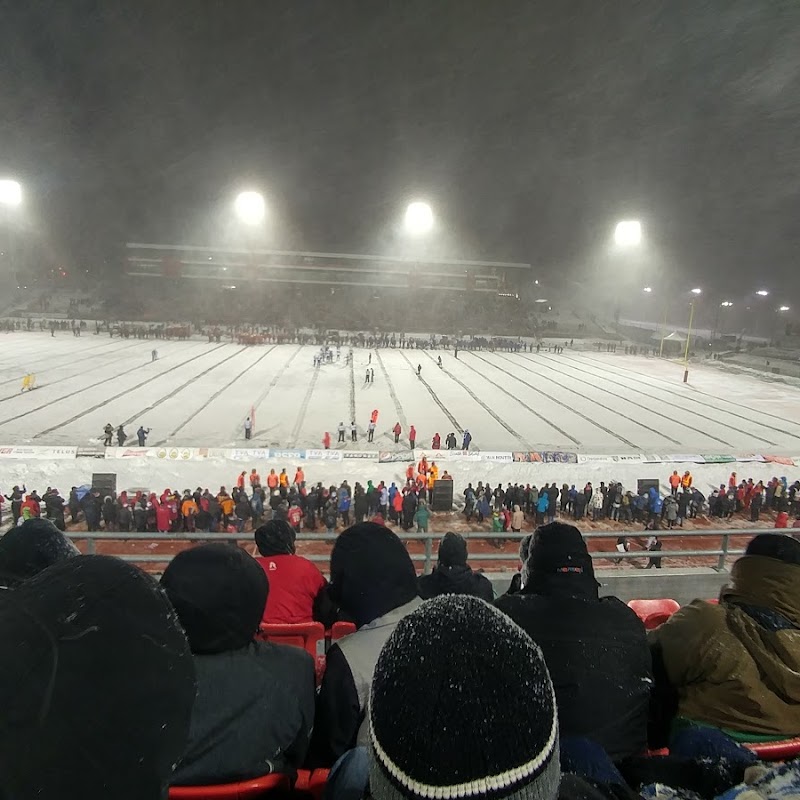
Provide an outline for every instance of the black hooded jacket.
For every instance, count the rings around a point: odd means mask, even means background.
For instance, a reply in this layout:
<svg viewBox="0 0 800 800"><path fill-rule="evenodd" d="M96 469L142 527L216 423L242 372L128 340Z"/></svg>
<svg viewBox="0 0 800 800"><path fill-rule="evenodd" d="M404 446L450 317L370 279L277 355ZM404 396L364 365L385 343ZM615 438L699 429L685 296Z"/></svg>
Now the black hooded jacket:
<svg viewBox="0 0 800 800"><path fill-rule="evenodd" d="M166 568L161 581L186 631L193 652L198 686L187 746L172 778L173 785L207 784L241 780L273 772L293 772L304 759L313 723L315 676L313 659L302 649L255 640L267 599L268 581L262 568L240 548L225 544L208 544L180 552Z"/></svg>
<svg viewBox="0 0 800 800"><path fill-rule="evenodd" d="M633 611L616 597L599 598L591 561L579 531L571 526L554 523L539 528L534 536L527 562L528 580L518 594L505 594L496 601L496 606L524 629L542 649L556 691L561 735L582 736L601 744L614 761L643 752L647 745L648 702L652 685L651 660L644 627Z"/></svg>
<svg viewBox="0 0 800 800"><path fill-rule="evenodd" d="M195 688L194 667L186 638L164 593L150 576L126 562L106 556L78 556L55 564L11 591L0 592L0 635L5 647L0 679L0 703L4 712L0 733L0 792L5 800L29 800L33 798L79 798L91 800L165 800L170 774L185 745Z"/></svg>
<svg viewBox="0 0 800 800"><path fill-rule="evenodd" d="M468 566L466 541L458 534L448 532L440 543L438 563L431 574L421 576L418 581L419 593L423 600L446 594L473 595L491 603L495 597L491 581L483 575L475 572Z"/></svg>
<svg viewBox="0 0 800 800"><path fill-rule="evenodd" d="M458 565L444 566L439 563L430 574L419 577L419 593L423 600L446 594L472 595L491 603L494 599L494 593L491 581L483 575L474 571L467 565Z"/></svg>

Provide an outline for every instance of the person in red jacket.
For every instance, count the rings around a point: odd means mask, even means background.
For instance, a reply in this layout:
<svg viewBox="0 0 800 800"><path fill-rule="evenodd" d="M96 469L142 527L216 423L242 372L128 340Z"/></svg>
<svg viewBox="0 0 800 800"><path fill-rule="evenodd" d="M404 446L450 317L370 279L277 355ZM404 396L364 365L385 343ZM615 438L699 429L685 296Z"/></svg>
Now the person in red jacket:
<svg viewBox="0 0 800 800"><path fill-rule="evenodd" d="M402 431L399 420L395 425L392 430L394 437L395 444L399 443L400 436Z"/></svg>
<svg viewBox="0 0 800 800"><path fill-rule="evenodd" d="M415 471L413 462L409 464L406 470L406 477L407 481L415 481Z"/></svg>
<svg viewBox="0 0 800 800"><path fill-rule="evenodd" d="M30 494L26 496L24 501L21 505L21 509L20 514L22 515L25 509L29 509L31 518L39 518L41 514L40 504L36 498L35 494Z"/></svg>
<svg viewBox="0 0 800 800"><path fill-rule="evenodd" d="M260 555L256 560L265 572L269 582L269 593L263 616L263 622L278 624L295 624L319 620L328 628L335 618L335 612L325 590L327 583L320 571L311 561L295 554L295 530L284 520L273 520L258 528L253 535Z"/></svg>
<svg viewBox="0 0 800 800"><path fill-rule="evenodd" d="M434 434L432 441L432 449L440 449L441 442L441 438L438 432Z"/></svg>
<svg viewBox="0 0 800 800"><path fill-rule="evenodd" d="M378 417L379 413L377 409L374 409L371 414L371 422L376 424L377 422Z"/></svg>
<svg viewBox="0 0 800 800"><path fill-rule="evenodd" d="M330 433L326 431L324 435L322 440L324 449L326 450L330 449L331 443L331 438Z"/></svg>
<svg viewBox="0 0 800 800"><path fill-rule="evenodd" d="M409 440L410 448L412 451L415 449L416 435L416 431L415 427L411 424L409 432Z"/></svg>
<svg viewBox="0 0 800 800"><path fill-rule="evenodd" d="M171 523L170 510L166 502L162 498L162 501L156 505L156 517L157 529L159 533L166 533L170 531Z"/></svg>

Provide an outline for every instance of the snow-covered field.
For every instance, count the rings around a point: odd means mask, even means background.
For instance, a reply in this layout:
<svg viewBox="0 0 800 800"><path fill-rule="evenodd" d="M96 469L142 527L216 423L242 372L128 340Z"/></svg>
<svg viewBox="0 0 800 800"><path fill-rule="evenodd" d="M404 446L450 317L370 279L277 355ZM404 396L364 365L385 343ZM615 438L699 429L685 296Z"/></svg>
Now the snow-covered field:
<svg viewBox="0 0 800 800"><path fill-rule="evenodd" d="M293 345L248 347L202 341L175 342L110 339L106 336L36 333L4 334L0 354L0 446L35 445L94 447L101 443L103 425L124 423L133 445L139 424L152 429L148 444L207 447L244 446L243 423L252 406L256 408L256 432L249 446L288 449L318 448L327 429L336 443L336 425L356 418L360 442L344 444L346 450L406 450L409 423L418 429L418 450L429 446L432 435L472 431L474 447L483 451L558 450L582 454L800 454L800 388L702 366L692 366L689 385L682 384L682 365L650 358L582 351L554 354L460 353L458 360L448 351L384 350L370 352L356 349L352 369L341 360L314 370L314 348ZM240 469L282 467L293 474L295 463L243 463L213 457L194 461L125 458L62 460L37 460L0 458L0 481L6 489L21 480L40 491L49 484L62 490L91 481L92 472L116 472L120 489L231 485ZM767 480L777 474L797 479L797 468L768 463L726 464L689 464L667 458L660 464L594 462L577 464L455 462L443 464L455 476L457 498L467 481L583 483L587 480L618 480L633 488L637 478L659 478L664 486L671 470L691 468L697 485L707 492L737 468L741 476ZM405 463L376 463L374 458L337 462L307 461L304 467L308 481L404 480ZM380 410L374 445L366 444L366 426L372 409ZM21 394L21 377L34 371L38 389ZM400 420L405 437L396 449L390 429ZM373 385L364 383L367 366L375 370ZM159 350L159 359L151 364L152 347ZM415 375L418 363L423 367L421 380ZM441 354L443 370L435 364Z"/></svg>
<svg viewBox="0 0 800 800"><path fill-rule="evenodd" d="M462 429L470 429L475 447L482 450L559 450L588 453L668 452L797 454L800 450L800 388L692 365L689 385L682 384L682 365L650 358L592 352L518 354L461 351L457 360L448 351L382 350L371 352L374 383L364 383L370 351L356 349L352 368L342 360L313 369L314 347L292 345L248 347L195 340L185 342L143 341L61 333L54 338L39 332L5 334L0 362L0 444L89 445L101 442L104 424L124 425L131 438L140 424L152 429L149 445L235 446L243 444L243 423L252 406L256 408L256 432L251 446L320 447L323 432L330 431L335 443L337 423L357 420L360 442L347 448L366 450L366 426L373 408L380 411L374 449L395 449L390 430L398 420L406 434L411 423L418 429L418 446L429 446L432 434L455 431L460 444ZM38 386L32 393L20 393L22 375L34 371ZM159 350L159 360L150 363L151 348ZM415 375L418 363L423 366L421 380ZM443 370L435 363L441 353Z"/></svg>

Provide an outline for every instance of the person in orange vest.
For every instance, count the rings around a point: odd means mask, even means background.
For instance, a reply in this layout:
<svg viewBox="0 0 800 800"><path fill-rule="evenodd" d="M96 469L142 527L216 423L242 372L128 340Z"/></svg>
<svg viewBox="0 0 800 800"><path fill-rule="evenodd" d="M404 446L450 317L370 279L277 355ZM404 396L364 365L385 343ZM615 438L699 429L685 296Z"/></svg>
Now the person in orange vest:
<svg viewBox="0 0 800 800"><path fill-rule="evenodd" d="M399 443L399 439L402 431L399 421L398 421L392 430L394 437L395 444Z"/></svg>
<svg viewBox="0 0 800 800"><path fill-rule="evenodd" d="M242 471L240 475L238 476L237 481L237 487L240 489L244 489L245 485L245 480L246 472Z"/></svg>
<svg viewBox="0 0 800 800"><path fill-rule="evenodd" d="M181 505L181 513L184 519L183 523L185 532L195 532L195 519L198 512L198 507L192 495L188 494L184 495Z"/></svg>
<svg viewBox="0 0 800 800"><path fill-rule="evenodd" d="M407 466L406 472L406 477L407 481L414 481L414 464L412 463Z"/></svg>
<svg viewBox="0 0 800 800"><path fill-rule="evenodd" d="M281 470L279 478L279 482L280 486L284 488L288 488L288 476L286 472L285 468Z"/></svg>
<svg viewBox="0 0 800 800"><path fill-rule="evenodd" d="M729 489L736 489L737 485L737 472L732 472L728 482Z"/></svg>
<svg viewBox="0 0 800 800"><path fill-rule="evenodd" d="M234 503L232 499L229 495L225 494L226 495L218 497L218 500L223 517L223 527L227 528L230 523L230 520L233 514L234 508Z"/></svg>
<svg viewBox="0 0 800 800"><path fill-rule="evenodd" d="M267 478L267 485L270 490L276 490L279 484L279 479L274 470L275 469L271 469L269 474Z"/></svg>
<svg viewBox="0 0 800 800"><path fill-rule="evenodd" d="M427 487L429 491L432 491L434 487L435 481L434 475L433 472L430 472L427 477Z"/></svg>
<svg viewBox="0 0 800 800"><path fill-rule="evenodd" d="M418 464L417 470L419 474L427 475L429 469L426 457L424 455L421 459Z"/></svg>
<svg viewBox="0 0 800 800"><path fill-rule="evenodd" d="M250 487L251 485L251 490L255 490L256 488L260 486L260 476L255 468L253 468L249 477Z"/></svg>
<svg viewBox="0 0 800 800"><path fill-rule="evenodd" d="M669 482L671 489L671 493L673 496L676 495L681 484L681 479L676 469L669 478Z"/></svg>
<svg viewBox="0 0 800 800"><path fill-rule="evenodd" d="M324 434L322 442L325 450L330 449L331 442L331 438L330 433L326 431Z"/></svg>
<svg viewBox="0 0 800 800"><path fill-rule="evenodd" d="M371 422L373 423L377 423L377 421L379 413L377 409L374 409L371 414Z"/></svg>
<svg viewBox="0 0 800 800"><path fill-rule="evenodd" d="M684 474L681 480L681 485L686 489L691 488L692 484L692 475L688 469Z"/></svg>
<svg viewBox="0 0 800 800"><path fill-rule="evenodd" d="M297 466L296 471L293 482L295 485L300 486L305 481L305 477L304 472L301 467Z"/></svg>

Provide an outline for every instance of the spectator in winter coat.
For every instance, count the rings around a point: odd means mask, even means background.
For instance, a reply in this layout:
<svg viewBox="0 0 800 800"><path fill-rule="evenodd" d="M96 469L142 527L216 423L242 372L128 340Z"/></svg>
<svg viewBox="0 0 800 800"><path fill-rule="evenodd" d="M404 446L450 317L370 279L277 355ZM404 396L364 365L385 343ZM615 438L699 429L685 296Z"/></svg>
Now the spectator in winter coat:
<svg viewBox="0 0 800 800"><path fill-rule="evenodd" d="M420 606L415 568L405 547L393 532L373 523L361 523L340 533L331 553L329 595L343 613L355 622L358 631L333 644L327 655L326 668L317 703L317 714L312 745L312 764L329 766L342 754L357 744L367 744L368 727L364 720L374 668L381 649L400 620Z"/></svg>
<svg viewBox="0 0 800 800"><path fill-rule="evenodd" d="M5 647L0 692L4 723L0 740L0 768L3 798L81 798L85 800L155 800L165 798L170 774L185 745L196 690L194 668L186 638L169 603L155 581L132 565L108 556L80 556L57 563L0 597L0 634Z"/></svg>
<svg viewBox="0 0 800 800"><path fill-rule="evenodd" d="M48 520L32 519L12 528L0 539L0 584L4 587L12 587L35 575L56 563L81 554L76 546Z"/></svg>
<svg viewBox="0 0 800 800"><path fill-rule="evenodd" d="M184 628L193 655L198 685L187 745L172 778L172 784L210 784L242 780L273 772L291 771L301 765L306 753L314 716L314 660L302 649L255 640L270 587L263 571L242 549L226 544L209 544L182 551L168 564L161 581Z"/></svg>
<svg viewBox="0 0 800 800"><path fill-rule="evenodd" d="M402 431L402 429L398 421L392 429L394 436L394 440L395 444L399 443L399 439Z"/></svg>
<svg viewBox="0 0 800 800"><path fill-rule="evenodd" d="M455 594L474 595L491 603L495 597L491 581L483 575L473 571L467 564L468 553L466 540L459 534L448 531L440 542L438 552L438 562L431 574L421 576L418 580L420 597L424 600L444 594Z"/></svg>
<svg viewBox="0 0 800 800"><path fill-rule="evenodd" d="M542 490L539 495L537 503L537 524L543 524L545 513L547 512L549 504L549 496L546 491Z"/></svg>
<svg viewBox="0 0 800 800"><path fill-rule="evenodd" d="M417 527L417 532L428 533L428 528L430 513L426 501L420 500L413 518L413 522Z"/></svg>
<svg viewBox="0 0 800 800"><path fill-rule="evenodd" d="M759 534L748 544L745 555L733 564L730 585L721 589L719 605L697 600L683 607L649 635L657 680L657 696L661 701L661 717L667 725L673 713L680 719L718 728L740 740L751 741L756 737L786 738L800 735L800 567L800 542L789 536L773 533ZM677 697L672 699L665 687L675 690ZM670 703L675 698L677 703L677 710Z"/></svg>
<svg viewBox="0 0 800 800"><path fill-rule="evenodd" d="M365 779L368 771L370 795L376 800L408 800L421 797L420 787L443 798L469 797L473 800L490 798L552 800L559 798L599 796L573 775L561 779L556 712L552 686L538 646L483 601L467 597L442 597L431 601L399 623L379 658L371 691L370 718L371 746L362 772ZM358 752L347 757L352 764L358 756Z"/></svg>
<svg viewBox="0 0 800 800"><path fill-rule="evenodd" d="M515 503L510 523L511 530L515 532L520 532L525 520L524 514L521 510L519 505Z"/></svg>
<svg viewBox="0 0 800 800"><path fill-rule="evenodd" d="M555 523L537 529L531 542L527 563L527 576L519 593L498 598L497 606L523 628L542 649L555 689L562 735L587 737L601 745L615 761L643 752L647 745L648 702L652 683L650 657L644 627L633 611L615 597L599 598L591 558L579 530L572 526Z"/></svg>

